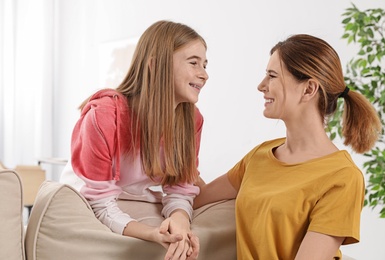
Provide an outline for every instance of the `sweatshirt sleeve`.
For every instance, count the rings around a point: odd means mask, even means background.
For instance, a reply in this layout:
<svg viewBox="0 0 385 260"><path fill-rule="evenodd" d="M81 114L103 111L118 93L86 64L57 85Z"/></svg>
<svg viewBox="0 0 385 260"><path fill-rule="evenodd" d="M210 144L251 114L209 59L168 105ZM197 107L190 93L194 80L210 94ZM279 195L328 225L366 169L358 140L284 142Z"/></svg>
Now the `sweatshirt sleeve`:
<svg viewBox="0 0 385 260"><path fill-rule="evenodd" d="M82 111L81 117L75 126L72 137L71 148L72 153L71 158L72 165L74 172L86 183L79 191L89 202L97 218L114 232L122 234L124 228L129 222L133 220L129 215L121 211L117 205L116 198L122 191L121 187L116 184L117 180L116 178L117 167L116 162L117 156L116 149L120 149L117 144L118 140L117 127L117 114L115 100L111 97L104 97L103 99L96 102L91 103L86 111Z"/></svg>
<svg viewBox="0 0 385 260"><path fill-rule="evenodd" d="M192 214L193 210L192 208L193 200L199 193L199 187L191 184L180 184L172 186L165 185L163 188L165 195L162 200L163 206L162 215L167 218L171 215L171 213L177 209L181 209L185 211L189 216L191 222L192 218Z"/></svg>
<svg viewBox="0 0 385 260"><path fill-rule="evenodd" d="M89 201L89 203L93 210L95 215L100 221L114 232L114 233L123 234L124 229L128 223L132 221L137 221L132 218L127 214L123 213L117 205L116 201L115 196L111 196L101 199L97 200Z"/></svg>
<svg viewBox="0 0 385 260"><path fill-rule="evenodd" d="M114 109L110 108L106 105L100 105L96 106L92 106L88 111L83 113L83 114L75 126L72 136L71 147L72 157L71 155L72 166L76 174L80 175L92 180L99 181L104 181L113 179L115 171L113 158L116 147L116 114Z"/></svg>

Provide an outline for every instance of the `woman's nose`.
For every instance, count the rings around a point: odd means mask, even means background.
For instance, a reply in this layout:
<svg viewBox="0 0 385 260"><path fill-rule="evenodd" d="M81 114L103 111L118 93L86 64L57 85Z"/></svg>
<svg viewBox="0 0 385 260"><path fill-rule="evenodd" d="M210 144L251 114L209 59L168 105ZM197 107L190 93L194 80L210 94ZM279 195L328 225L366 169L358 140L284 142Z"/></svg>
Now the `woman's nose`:
<svg viewBox="0 0 385 260"><path fill-rule="evenodd" d="M267 91L266 82L266 76L259 84L257 88L260 92L263 92Z"/></svg>

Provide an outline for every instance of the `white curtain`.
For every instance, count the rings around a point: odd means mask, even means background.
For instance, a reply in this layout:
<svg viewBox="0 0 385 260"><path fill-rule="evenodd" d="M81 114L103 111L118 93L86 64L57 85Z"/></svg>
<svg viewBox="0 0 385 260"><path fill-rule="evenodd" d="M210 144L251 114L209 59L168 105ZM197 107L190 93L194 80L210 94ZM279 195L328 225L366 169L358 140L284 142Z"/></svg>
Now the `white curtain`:
<svg viewBox="0 0 385 260"><path fill-rule="evenodd" d="M54 1L50 0L0 0L0 100L0 160L8 167L14 167L19 164L36 164L39 157L50 157L52 153L52 120L53 110L52 97L53 89L54 57L53 53L54 45Z"/></svg>

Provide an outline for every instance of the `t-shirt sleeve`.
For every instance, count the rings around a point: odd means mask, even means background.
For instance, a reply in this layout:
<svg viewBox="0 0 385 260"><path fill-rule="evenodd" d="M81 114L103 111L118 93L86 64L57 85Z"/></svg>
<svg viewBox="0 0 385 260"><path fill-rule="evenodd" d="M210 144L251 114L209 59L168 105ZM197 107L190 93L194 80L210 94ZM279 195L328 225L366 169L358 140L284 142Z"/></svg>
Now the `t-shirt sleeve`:
<svg viewBox="0 0 385 260"><path fill-rule="evenodd" d="M357 169L353 167L346 167L337 172L331 177L330 182L325 182L320 188L321 191L319 200L310 214L310 220L309 231L312 231L340 237L346 237L343 244L357 243L359 241L360 223L361 210L363 206L365 187L362 173Z"/></svg>
<svg viewBox="0 0 385 260"><path fill-rule="evenodd" d="M227 176L230 182L235 189L235 190L239 191L246 169L246 168L252 157L253 157L260 146L257 146L247 154L231 169L227 172Z"/></svg>

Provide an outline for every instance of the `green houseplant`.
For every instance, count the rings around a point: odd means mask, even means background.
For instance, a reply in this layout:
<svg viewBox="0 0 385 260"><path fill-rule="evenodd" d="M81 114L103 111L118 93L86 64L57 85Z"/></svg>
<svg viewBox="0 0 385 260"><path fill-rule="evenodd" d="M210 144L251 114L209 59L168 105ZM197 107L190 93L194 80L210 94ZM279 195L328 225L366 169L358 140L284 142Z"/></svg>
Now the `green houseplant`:
<svg viewBox="0 0 385 260"><path fill-rule="evenodd" d="M380 8L375 9L359 10L353 3L351 7L346 9L342 16L343 20L344 33L342 38L346 40L348 44L354 44L358 49L357 53L347 64L345 75L345 83L351 89L359 92L369 99L377 110L383 126L385 122L385 10ZM379 214L381 218L385 218L385 141L384 130L382 130L379 140L372 150L364 154L365 160L363 167L364 171L368 178L366 189L365 206L381 209ZM331 139L341 136L341 131L340 120L343 107L343 101L339 100L337 112L329 119L329 132Z"/></svg>

